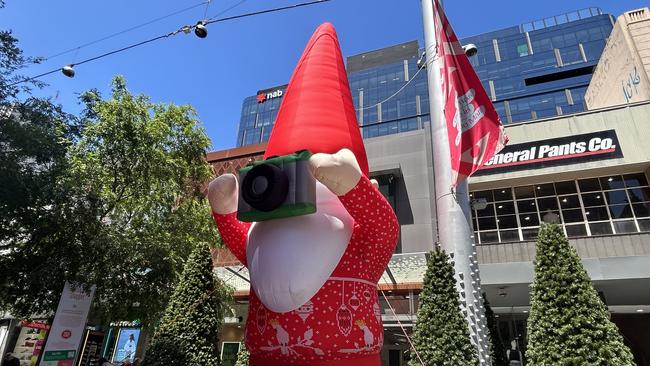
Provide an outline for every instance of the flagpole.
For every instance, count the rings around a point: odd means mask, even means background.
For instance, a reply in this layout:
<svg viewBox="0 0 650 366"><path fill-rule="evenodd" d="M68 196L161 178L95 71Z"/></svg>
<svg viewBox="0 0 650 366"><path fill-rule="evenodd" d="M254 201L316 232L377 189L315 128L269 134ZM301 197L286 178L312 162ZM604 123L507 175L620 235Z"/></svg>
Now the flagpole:
<svg viewBox="0 0 650 366"><path fill-rule="evenodd" d="M435 19L432 0L421 0L424 30L430 111L430 128L434 177L438 244L446 252L453 255L457 284L463 310L469 326L470 338L476 349L481 366L489 364L489 346L481 292L479 271L471 223L471 215L467 179L462 180L456 187L452 189L452 170L447 129L444 115L441 83L440 66L437 57L437 44L435 28Z"/></svg>

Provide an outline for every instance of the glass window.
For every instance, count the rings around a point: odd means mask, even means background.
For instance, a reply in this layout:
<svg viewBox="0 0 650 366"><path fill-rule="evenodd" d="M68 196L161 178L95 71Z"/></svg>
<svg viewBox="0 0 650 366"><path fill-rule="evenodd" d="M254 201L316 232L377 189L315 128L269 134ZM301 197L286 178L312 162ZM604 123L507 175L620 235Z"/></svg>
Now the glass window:
<svg viewBox="0 0 650 366"><path fill-rule="evenodd" d="M497 228L496 220L495 217L484 217L478 219L479 230L493 230Z"/></svg>
<svg viewBox="0 0 650 366"><path fill-rule="evenodd" d="M482 217L495 216L494 205L495 204L489 203L491 204L487 204L486 208L482 209L478 209L476 210L477 214L478 217Z"/></svg>
<svg viewBox="0 0 650 366"><path fill-rule="evenodd" d="M547 197L545 198L539 198L537 201L539 207L539 211L545 213L550 210L550 211L555 212L557 213L558 207L557 197Z"/></svg>
<svg viewBox="0 0 650 366"><path fill-rule="evenodd" d="M587 233L586 228L584 224L578 224L576 225L566 225L566 227L567 237L571 238L574 237L578 237L587 236Z"/></svg>
<svg viewBox="0 0 650 366"><path fill-rule="evenodd" d="M620 176L609 176L611 177L606 177L600 178L600 182L602 187L604 190L611 189L615 189L624 188L624 182L622 177Z"/></svg>
<svg viewBox="0 0 650 366"><path fill-rule="evenodd" d="M499 216L498 219L498 224L500 229L502 229L517 228L517 224L516 215L506 215L504 216Z"/></svg>
<svg viewBox="0 0 650 366"><path fill-rule="evenodd" d="M589 225L591 232L592 235L603 235L612 234L612 228L610 223L608 222L605 222L601 223L590 223Z"/></svg>
<svg viewBox="0 0 650 366"><path fill-rule="evenodd" d="M515 212L514 203L512 202L500 202L496 204L496 209L497 215L503 215L514 214Z"/></svg>
<svg viewBox="0 0 650 366"><path fill-rule="evenodd" d="M535 187L536 196L539 197L549 196L553 196L555 195L555 191L554 186L551 182L547 184L543 184L537 185Z"/></svg>
<svg viewBox="0 0 650 366"><path fill-rule="evenodd" d="M577 195L571 195L569 196L561 196L559 197L560 201L560 204L562 208L563 209L580 207L580 203L579 199Z"/></svg>
<svg viewBox="0 0 650 366"><path fill-rule="evenodd" d="M488 231L486 232L480 232L479 234L481 243L483 244L488 243L495 243L499 241L498 237L498 233L495 231Z"/></svg>
<svg viewBox="0 0 650 366"><path fill-rule="evenodd" d="M517 46L517 52L520 58L521 57L528 56L529 54L528 44L520 44L518 45Z"/></svg>
<svg viewBox="0 0 650 366"><path fill-rule="evenodd" d="M484 198L490 201L484 210L475 210L472 222L482 243L502 242L522 240L534 240L544 216L551 213L559 215L560 222L568 237L581 237L591 235L627 234L642 231L650 231L650 187L646 186L647 179L644 173L622 175L617 175L499 189L480 191L469 193L474 198ZM511 195L516 196L513 201Z"/></svg>
<svg viewBox="0 0 650 366"><path fill-rule="evenodd" d="M632 187L645 186L649 185L646 177L644 173L639 173L637 174L632 174L624 175L623 178L627 187Z"/></svg>
<svg viewBox="0 0 650 366"><path fill-rule="evenodd" d="M559 182L555 183L555 188L557 192L557 194L561 195L564 194L576 193L577 191L575 183L575 181L566 181L562 182Z"/></svg>
<svg viewBox="0 0 650 366"><path fill-rule="evenodd" d="M605 204L604 197L603 199L603 194L600 192L596 192L594 193L590 193L582 194L582 197L583 203L585 207L598 206Z"/></svg>
<svg viewBox="0 0 650 366"><path fill-rule="evenodd" d="M625 190L614 190L616 191L611 191L605 192L605 195L607 199L607 203L612 204L617 204L628 203L628 199Z"/></svg>
<svg viewBox="0 0 650 366"><path fill-rule="evenodd" d="M631 201L633 202L637 202L650 201L650 189L646 187L642 187L644 188L636 188L628 189L628 193Z"/></svg>
<svg viewBox="0 0 650 366"><path fill-rule="evenodd" d="M640 231L645 232L650 231L650 219L645 219L641 220L638 220Z"/></svg>
<svg viewBox="0 0 650 366"><path fill-rule="evenodd" d="M633 204L633 210L636 217L646 217L650 216L650 204L648 203L643 203L639 204Z"/></svg>
<svg viewBox="0 0 650 366"><path fill-rule="evenodd" d="M601 189L600 186L598 178L594 178L590 179L583 179L578 181L578 184L581 191L582 192L597 191Z"/></svg>
<svg viewBox="0 0 650 366"><path fill-rule="evenodd" d="M495 201L499 201L512 200L512 195L510 187L505 189L497 189L493 191Z"/></svg>
<svg viewBox="0 0 650 366"><path fill-rule="evenodd" d="M629 218L633 217L631 206L628 204L623 204L621 205L610 205L609 208L612 219L616 219Z"/></svg>
<svg viewBox="0 0 650 366"><path fill-rule="evenodd" d="M637 229L634 220L627 220L623 221L614 221L613 223L615 231L619 234L628 233L633 233L637 232Z"/></svg>
<svg viewBox="0 0 650 366"><path fill-rule="evenodd" d="M506 242L519 241L520 239L518 230L502 230L498 232L500 233L501 242Z"/></svg>
<svg viewBox="0 0 650 366"><path fill-rule="evenodd" d="M514 192L515 190L515 196L517 199L528 198L533 198L534 196L534 186L526 186L522 187L515 187Z"/></svg>
<svg viewBox="0 0 650 366"><path fill-rule="evenodd" d="M537 213L531 213L529 214L520 214L519 216L522 227L537 226L539 225L539 219L537 215Z"/></svg>
<svg viewBox="0 0 650 366"><path fill-rule="evenodd" d="M571 209L569 210L562 210L562 214L564 221L565 222L569 223L576 222L583 222L584 220L583 214L581 209Z"/></svg>
<svg viewBox="0 0 650 366"><path fill-rule="evenodd" d="M523 229L522 232L523 240L536 240L538 236L539 228L535 228L533 229Z"/></svg>
<svg viewBox="0 0 650 366"><path fill-rule="evenodd" d="M537 210L537 206L534 199L530 199L532 200L526 200L518 201L517 206L520 214L521 213L536 212Z"/></svg>
<svg viewBox="0 0 650 366"><path fill-rule="evenodd" d="M487 190L485 191L481 191L473 192L473 195L475 199L485 199L489 202L493 202L494 200L491 190Z"/></svg>
<svg viewBox="0 0 650 366"><path fill-rule="evenodd" d="M585 209L585 214L588 221L599 221L608 220L609 218L607 211L607 209L604 205L599 207L590 207Z"/></svg>

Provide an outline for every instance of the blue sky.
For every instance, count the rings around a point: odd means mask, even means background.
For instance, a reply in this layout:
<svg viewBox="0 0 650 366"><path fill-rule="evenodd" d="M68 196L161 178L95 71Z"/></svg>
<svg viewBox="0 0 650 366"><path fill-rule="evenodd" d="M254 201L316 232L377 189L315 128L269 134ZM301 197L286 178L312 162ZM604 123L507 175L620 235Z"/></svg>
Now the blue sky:
<svg viewBox="0 0 650 366"><path fill-rule="evenodd" d="M261 89L286 83L311 33L321 22L330 21L337 27L344 57L406 41L417 39L422 44L422 24L419 0L334 0L328 3L278 13L247 18L211 25L206 40L183 34L77 67L77 76L71 80L57 72L42 79L50 85L34 94L53 97L68 111L75 113L81 109L76 100L80 92L94 87L107 94L111 78L118 73L125 76L131 91L150 95L153 101L194 105L212 141L214 150L233 147L243 99ZM0 29L12 29L26 55L47 57L201 2L202 1L141 0L83 1L7 0L6 8L0 11ZM519 0L465 1L445 0L445 6L453 26L461 38L587 7L600 7L607 13L618 15L627 10L647 6L645 0L569 0L524 1ZM24 70L24 74L33 75L174 30L185 24L193 24L204 17L207 9L201 6L142 28L47 61ZM224 14L224 16L298 3L302 0L247 0ZM243 0L212 0L207 10L208 18L236 4Z"/></svg>

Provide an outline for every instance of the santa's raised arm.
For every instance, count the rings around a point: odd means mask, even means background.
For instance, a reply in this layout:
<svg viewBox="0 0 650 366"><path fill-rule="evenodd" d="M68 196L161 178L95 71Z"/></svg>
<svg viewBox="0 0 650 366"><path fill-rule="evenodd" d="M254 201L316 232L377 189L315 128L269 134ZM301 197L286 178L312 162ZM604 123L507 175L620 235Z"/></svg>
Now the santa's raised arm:
<svg viewBox="0 0 650 366"><path fill-rule="evenodd" d="M379 354L383 341L383 329L377 295L377 283L394 250L399 228L394 212L386 200L368 178L368 166L336 34L331 24L326 23L319 27L310 40L287 87L265 154L265 159L286 156L306 150L314 154L307 161L309 172L315 179L315 212L248 223L237 219L240 195L238 179L231 173L218 177L209 185L209 197L216 223L225 244L250 271L251 289L245 339L252 366L299 365L380 366ZM263 182L261 189L266 189L275 182Z"/></svg>

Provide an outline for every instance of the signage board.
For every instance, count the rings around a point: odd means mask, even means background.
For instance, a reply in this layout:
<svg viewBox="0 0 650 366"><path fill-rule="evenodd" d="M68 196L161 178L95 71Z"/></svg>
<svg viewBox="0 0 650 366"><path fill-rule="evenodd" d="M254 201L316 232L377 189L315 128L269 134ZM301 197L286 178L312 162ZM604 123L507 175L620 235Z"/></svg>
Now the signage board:
<svg viewBox="0 0 650 366"><path fill-rule="evenodd" d="M240 348L240 342L223 342L221 352L221 361L223 366L234 366L236 363L238 357L238 353Z"/></svg>
<svg viewBox="0 0 650 366"><path fill-rule="evenodd" d="M88 330L86 336L78 364L78 366L102 366L98 364L100 356L101 346L104 340L105 334L106 333L92 330Z"/></svg>
<svg viewBox="0 0 650 366"><path fill-rule="evenodd" d="M269 100L282 97L284 94L286 90L287 85L286 85L274 88L265 90L261 90L257 92L256 96L258 104L259 103L263 103Z"/></svg>
<svg viewBox="0 0 650 366"><path fill-rule="evenodd" d="M592 133L535 141L519 144L509 144L478 170L474 175L483 175L500 173L535 168L543 168L553 166L570 164L581 162L624 157L623 156L615 130L607 130Z"/></svg>
<svg viewBox="0 0 650 366"><path fill-rule="evenodd" d="M112 362L119 365L127 361L133 362L140 333L140 328L121 328L117 338L116 344L112 359Z"/></svg>
<svg viewBox="0 0 650 366"><path fill-rule="evenodd" d="M50 331L48 338L43 351L43 358L39 366L57 366L72 365L76 358L80 343L84 334L88 314L94 293L95 289L94 284L91 288L88 294L79 286L73 287L70 283L66 282Z"/></svg>

